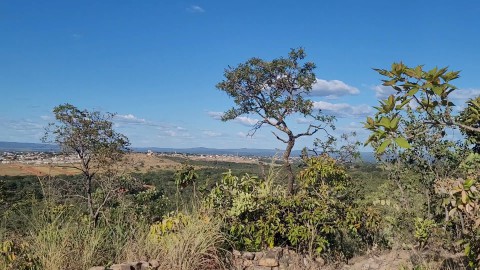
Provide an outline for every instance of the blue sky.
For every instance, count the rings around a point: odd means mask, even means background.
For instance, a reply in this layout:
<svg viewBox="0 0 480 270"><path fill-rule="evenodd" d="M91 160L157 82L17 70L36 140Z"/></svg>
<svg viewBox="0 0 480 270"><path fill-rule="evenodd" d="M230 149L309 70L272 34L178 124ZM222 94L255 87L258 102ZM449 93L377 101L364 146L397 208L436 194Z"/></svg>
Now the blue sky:
<svg viewBox="0 0 480 270"><path fill-rule="evenodd" d="M118 0L46 1L0 0L0 141L39 142L44 126L52 120L52 107L64 103L70 103L80 108L118 113L115 120L117 129L129 137L133 146L238 148L284 148L284 144L275 140L269 129L261 130L252 138L246 137L256 116L248 116L226 123L218 120L218 115L232 106L234 102L214 86L223 79L223 71L228 66L234 66L252 57L258 57L268 60L287 55L290 48L305 47L308 61L315 62L317 80L311 100L326 113L338 116L336 133L357 130L362 141L368 135L361 127L366 115L372 114L378 98L386 95L389 90L379 86L381 78L372 68L387 68L395 61L402 61L408 65L424 64L428 68L444 65L463 72L455 84L460 88L455 95L458 104L480 93L480 16L480 2L472 0L456 1L280 1L255 0L233 1L138 1ZM290 120L294 129L299 132L307 127L294 117ZM299 140L296 149L311 145L312 138Z"/></svg>

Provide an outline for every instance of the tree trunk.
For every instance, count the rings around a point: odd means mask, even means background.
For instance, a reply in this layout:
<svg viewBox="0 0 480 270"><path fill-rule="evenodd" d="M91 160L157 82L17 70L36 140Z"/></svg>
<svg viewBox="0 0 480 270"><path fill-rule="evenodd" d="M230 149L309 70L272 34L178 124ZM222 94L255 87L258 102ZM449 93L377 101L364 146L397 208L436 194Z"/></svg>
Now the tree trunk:
<svg viewBox="0 0 480 270"><path fill-rule="evenodd" d="M283 155L284 165L287 175L288 182L287 189L289 194L293 196L294 190L294 174L290 163L289 160L290 155L295 143L295 139L291 136L289 136L289 140L287 144L287 147Z"/></svg>
<svg viewBox="0 0 480 270"><path fill-rule="evenodd" d="M92 186L92 177L91 175L87 175L85 180L87 181L86 186L87 204L90 216L91 221L95 222L93 223L94 227L96 227L96 219L94 211L93 201L92 194L93 193Z"/></svg>

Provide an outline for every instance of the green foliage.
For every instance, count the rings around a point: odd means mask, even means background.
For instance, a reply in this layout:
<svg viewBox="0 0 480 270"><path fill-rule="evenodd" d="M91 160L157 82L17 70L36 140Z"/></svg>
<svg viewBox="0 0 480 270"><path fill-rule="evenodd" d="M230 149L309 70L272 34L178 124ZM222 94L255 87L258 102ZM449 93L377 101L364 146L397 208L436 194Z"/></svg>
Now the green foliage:
<svg viewBox="0 0 480 270"><path fill-rule="evenodd" d="M33 253L31 247L28 243L21 240L5 240L2 242L0 242L0 269L5 270L9 269L28 270L34 270L41 269L39 263L38 259Z"/></svg>
<svg viewBox="0 0 480 270"><path fill-rule="evenodd" d="M288 175L288 193L293 194L294 174L288 159L297 138L304 136L310 136L321 130L334 129L333 123L334 117L313 113L313 102L305 98L311 90L316 78L313 72L315 64L311 62L302 63L307 54L300 48L291 50L287 58L279 58L268 62L258 58L253 58L233 68L226 69L224 74L225 80L217 84L217 88L225 92L234 99L236 105L221 116L223 121L232 120L243 115L256 114L260 119L249 134L253 136L256 131L264 125L269 125L282 132L285 138L273 133L276 138L287 145L283 156L285 168ZM305 132L295 134L287 123L287 117L298 114L313 119Z"/></svg>
<svg viewBox="0 0 480 270"><path fill-rule="evenodd" d="M391 70L374 69L380 74L388 78L382 81L384 86L390 86L397 92L384 100L380 101L380 106L376 107L377 112L373 118L368 117L364 127L373 132L365 144L377 143L381 146L375 148L378 154L383 153L387 147L394 145L404 148L411 148L408 140L411 137L405 137L401 120L404 112L414 104L417 113L426 115L425 122L431 125L460 127L461 129L470 130L475 129L474 127L465 125L457 121L452 114L452 107L455 105L450 101L449 96L457 88L449 82L459 77L459 72L455 71L450 71L446 68L435 68L428 71L423 71L423 66L419 66L412 68L407 66L402 63L393 63Z"/></svg>
<svg viewBox="0 0 480 270"><path fill-rule="evenodd" d="M468 257L470 261L470 266L477 267L480 265L480 155L476 153L471 153L460 166L464 173L464 178L449 178L436 182L436 187L437 193L445 195L444 204L448 212L448 217L452 223L461 225L461 238L460 243L464 245L465 249L465 253Z"/></svg>
<svg viewBox="0 0 480 270"><path fill-rule="evenodd" d="M177 170L175 174L175 181L176 185L182 187L180 188L185 188L190 185L194 185L197 179L198 179L198 175L193 166L188 165L184 164L181 169Z"/></svg>
<svg viewBox="0 0 480 270"><path fill-rule="evenodd" d="M79 164L71 164L83 174L83 189L82 194L76 194L85 198L91 221L95 224L97 223L101 212L106 203L110 200L118 186L118 177L121 173L121 169L113 167L122 160L127 148L130 144L127 137L113 130L113 125L112 121L114 114L108 113L104 115L97 111L81 110L70 104L64 104L56 107L52 110L58 123L52 123L46 128L46 132L43 141L46 142L53 142L59 145L65 153L73 153L77 155L80 160ZM104 195L97 199L93 195L94 191L95 193ZM96 188L93 184L97 184Z"/></svg>
<svg viewBox="0 0 480 270"><path fill-rule="evenodd" d="M356 132L351 132L342 134L339 138L329 135L326 140L322 140L318 138L315 139L313 149L309 150L316 155L320 155L325 154L336 159L341 163L350 164L359 159L360 157L359 147L361 143L355 139L357 135ZM302 153L302 157L306 157L309 155L306 153Z"/></svg>
<svg viewBox="0 0 480 270"><path fill-rule="evenodd" d="M335 160L325 156L307 159L307 167L300 173L299 182L300 186L296 194L292 196L285 196L285 192L281 187L274 185L272 177L268 177L264 180L246 175L240 178L229 173L225 174L222 180L211 192L207 199L207 203L219 216L224 218L228 234L235 247L240 249L257 250L265 247L280 246L287 246L294 247L300 251L312 254L318 254L327 252L340 254L346 257L353 256L345 239L367 239L362 237L374 233L376 218L356 209L351 196L345 188L349 178L344 170L337 165Z"/></svg>
<svg viewBox="0 0 480 270"><path fill-rule="evenodd" d="M425 219L418 217L414 219L415 232L414 235L420 246L420 247L424 247L429 239L432 233L432 231L436 226L436 224L434 220L430 219Z"/></svg>
<svg viewBox="0 0 480 270"><path fill-rule="evenodd" d="M135 194L130 195L128 199L130 199L132 204L131 209L134 209L137 215L141 218L149 222L153 222L157 220L167 211L167 207L169 202L165 195L154 186L151 186L146 189Z"/></svg>
<svg viewBox="0 0 480 270"><path fill-rule="evenodd" d="M307 56L302 48L296 50L292 49L287 58L279 58L268 62L258 58L253 58L235 68L230 68L225 71L225 80L217 84L217 88L225 92L234 99L235 104L239 107L230 109L223 115L222 120L230 120L235 118L244 114L254 113L258 114L263 118L257 125L270 124L275 127L277 123L273 123L268 118L272 118L279 122L283 121L285 117L293 113L301 113L307 117L311 112L313 105L312 101L304 99L304 93L308 93L311 89L316 79L313 69L315 68L315 64L311 62L300 63ZM278 123L279 127L284 127L286 123Z"/></svg>
<svg viewBox="0 0 480 270"><path fill-rule="evenodd" d="M52 109L58 124L52 123L47 127L45 136L42 141L56 143L63 148L61 149L68 153L75 152L86 163L90 162L94 163L110 161L115 161L122 157L124 152L130 144L127 137L114 131L112 121L114 114L108 113L104 115L97 111L81 110L70 104L63 104ZM94 166L100 164L91 164Z"/></svg>
<svg viewBox="0 0 480 270"><path fill-rule="evenodd" d="M464 125L469 126L476 128L480 128L480 96L469 100L466 105L467 105L465 109L461 111L458 117L458 121ZM476 132L471 130L461 130L467 137L470 143L474 144L473 151L480 154L480 132Z"/></svg>
<svg viewBox="0 0 480 270"><path fill-rule="evenodd" d="M429 231L437 224L443 223L446 234L448 229L460 236L461 241L465 246L465 252L469 256L472 268L479 263L479 230L480 220L478 208L478 176L480 160L470 152L469 144L474 144L473 152L478 152L479 118L480 120L478 98L469 100L465 109L457 116L452 109L451 93L458 90L451 82L459 77L459 72L450 71L446 68L436 68L426 71L420 66L411 68L401 63L393 63L391 70L375 70L388 79L383 80L383 85L392 87L396 93L381 101L374 118L368 117L364 126L372 132L366 144L371 144L379 155L384 154L384 161L388 168L394 168L395 172L404 171L413 179L418 178L414 184L424 196L425 208L422 212L428 215L415 218L415 237L423 246L430 236ZM458 128L468 137L465 142L455 142L445 138L446 128ZM411 207L405 191L405 183L412 179L398 174L393 178L403 195L405 208ZM444 211L444 220L441 219L441 211Z"/></svg>

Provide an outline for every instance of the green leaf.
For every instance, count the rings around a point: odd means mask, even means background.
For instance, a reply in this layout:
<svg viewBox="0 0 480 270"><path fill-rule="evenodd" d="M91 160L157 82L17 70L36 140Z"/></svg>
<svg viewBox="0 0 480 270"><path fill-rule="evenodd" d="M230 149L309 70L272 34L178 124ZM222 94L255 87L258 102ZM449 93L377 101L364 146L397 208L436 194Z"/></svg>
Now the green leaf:
<svg viewBox="0 0 480 270"><path fill-rule="evenodd" d="M397 137L399 138L395 138L395 143L399 146L403 148L409 149L410 147L411 149L411 146L406 139L402 137Z"/></svg>
<svg viewBox="0 0 480 270"><path fill-rule="evenodd" d="M390 123L390 128L394 130L396 130L398 128L398 124L400 119L399 117L396 117L392 119Z"/></svg>
<svg viewBox="0 0 480 270"><path fill-rule="evenodd" d="M402 103L396 106L396 109L399 110L403 108L406 104L410 102L411 98L406 98Z"/></svg>
<svg viewBox="0 0 480 270"><path fill-rule="evenodd" d="M435 94L439 96L441 96L444 90L445 89L441 86L434 86L436 87L432 87L434 88L432 89Z"/></svg>
<svg viewBox="0 0 480 270"><path fill-rule="evenodd" d="M388 112L392 110L394 108L395 104L395 99L393 95L390 95L388 98L387 102L387 106Z"/></svg>
<svg viewBox="0 0 480 270"><path fill-rule="evenodd" d="M379 120L378 125L388 128L389 128L391 124L390 120L386 117L382 117L380 121Z"/></svg>
<svg viewBox="0 0 480 270"><path fill-rule="evenodd" d="M421 78L422 76L423 71L422 70L422 66L417 66L415 69L415 74L416 76L414 77L418 78Z"/></svg>
<svg viewBox="0 0 480 270"><path fill-rule="evenodd" d="M396 79L392 79L394 80L384 81L383 85L386 86L392 86L396 84Z"/></svg>
<svg viewBox="0 0 480 270"><path fill-rule="evenodd" d="M468 189L466 190L470 189L470 188L474 183L475 181L472 179L467 179L464 183L464 189Z"/></svg>
<svg viewBox="0 0 480 270"><path fill-rule="evenodd" d="M383 153L387 147L391 144L392 141L389 139L385 140L377 149L376 152L379 154Z"/></svg>
<svg viewBox="0 0 480 270"><path fill-rule="evenodd" d="M416 94L419 90L419 88L417 87L415 87L410 90L409 91L407 94L408 96L412 96Z"/></svg>
<svg viewBox="0 0 480 270"><path fill-rule="evenodd" d="M366 142L365 141L364 146L366 146L373 141L377 140L376 139L376 134L371 134L373 135L370 135Z"/></svg>

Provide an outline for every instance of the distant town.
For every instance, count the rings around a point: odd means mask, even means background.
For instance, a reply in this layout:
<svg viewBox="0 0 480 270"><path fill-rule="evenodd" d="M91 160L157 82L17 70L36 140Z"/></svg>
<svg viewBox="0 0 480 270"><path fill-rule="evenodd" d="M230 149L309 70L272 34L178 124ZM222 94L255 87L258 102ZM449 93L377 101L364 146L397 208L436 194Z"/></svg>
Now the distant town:
<svg viewBox="0 0 480 270"><path fill-rule="evenodd" d="M50 164L54 165L78 163L80 160L76 154L66 154L55 152L24 152L6 151L0 153L0 164L18 164L41 165ZM250 163L257 162L263 157L249 156L242 156L227 154L201 154L179 153L155 153L149 150L145 153L135 153L138 154L142 154L147 156L170 157L180 157L195 160L197 160L231 162L242 163Z"/></svg>
<svg viewBox="0 0 480 270"><path fill-rule="evenodd" d="M0 156L0 164L8 164L15 163L35 165L50 164L65 164L78 163L80 160L77 155L67 155L59 153L51 152L17 152L10 151L6 152L2 152Z"/></svg>

